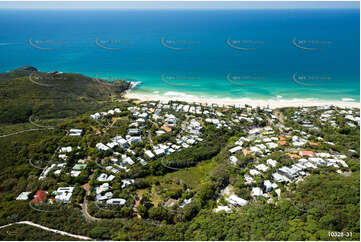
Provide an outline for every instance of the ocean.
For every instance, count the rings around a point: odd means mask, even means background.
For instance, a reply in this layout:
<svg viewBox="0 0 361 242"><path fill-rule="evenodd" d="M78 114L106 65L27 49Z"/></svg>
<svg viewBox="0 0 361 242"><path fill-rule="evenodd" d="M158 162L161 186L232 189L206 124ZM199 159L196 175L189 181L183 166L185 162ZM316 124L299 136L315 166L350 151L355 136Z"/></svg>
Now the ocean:
<svg viewBox="0 0 361 242"><path fill-rule="evenodd" d="M127 10L123 9L113 10L28 10L0 9L0 72L9 71L25 65L31 65L42 71L53 71L72 72L110 80L122 79L141 82L133 92L158 95L179 96L194 96L235 99L240 98L269 100L294 99L360 101L360 21L359 9L281 9L185 10Z"/></svg>

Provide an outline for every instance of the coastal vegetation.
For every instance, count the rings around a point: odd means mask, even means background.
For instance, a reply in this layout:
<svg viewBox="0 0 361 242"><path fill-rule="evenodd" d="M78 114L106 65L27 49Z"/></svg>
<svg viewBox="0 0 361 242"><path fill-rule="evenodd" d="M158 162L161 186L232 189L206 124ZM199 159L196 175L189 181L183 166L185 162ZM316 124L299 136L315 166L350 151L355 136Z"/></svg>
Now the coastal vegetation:
<svg viewBox="0 0 361 242"><path fill-rule="evenodd" d="M26 220L52 228L101 240L360 240L360 167L359 160L360 134L359 127L346 126L345 115L338 114L343 110L335 108L335 125L320 122L322 111L312 109L295 118L296 114L301 112L299 108L284 108L276 111L283 115L283 123L271 122L266 111L246 107L243 112L232 107L223 112L223 120L250 113L255 122L242 121L231 128L224 127L218 128L209 123L204 123L203 114L196 117L202 126L201 142L168 155L147 160L147 165L136 163L127 171L120 169L111 184L111 190L115 197L125 198L125 206L100 206L96 201L96 190L102 183L97 179L101 173L112 174L103 168L111 162L110 157L116 153L125 153L134 161L153 145L175 141L176 135L181 135L182 126L160 136L154 133L159 129L158 124L147 120L142 131L143 141L129 145L134 154L120 147L102 152L94 147L100 142L106 143L116 135L125 137L133 115L129 107L148 107L148 102L141 103L130 100L121 100L122 94L129 87L127 83L119 82L120 87L104 85L97 80L76 74L50 74L64 76L64 78L50 78L48 73L39 73L30 66L0 75L0 93L4 94L0 100L0 181L0 226ZM275 131L275 136L281 136L281 129L289 128L287 141L304 131L312 141L319 137L328 142L308 142L304 149L311 149L315 152L327 152L346 155L345 162L349 168L342 167L338 173L334 167L309 170L310 174L298 182L278 183L281 193L280 197L273 191L271 200L261 197L256 198L249 193L253 186L260 186L278 170L273 168L261 175L255 176L254 185L245 184L244 177L258 157L251 154L235 153L239 160L236 166L229 163L230 149L240 138L245 137L256 128L262 129L269 126ZM14 225L0 229L0 240L65 240L69 238L23 225ZM71 202L64 204L53 203L34 204L29 201L15 200L22 191L31 191L30 198L39 190L47 191L46 197L50 202L53 192L59 187L75 186ZM59 147L78 147L67 154L67 167L58 175L51 174L44 179L39 179L40 173L54 161ZM275 148L269 156L258 159L259 163L269 159L277 160L280 166L291 166L295 161L287 154L295 149L290 142L283 146ZM227 204L221 192L230 186L238 196L249 201L246 206L233 207L231 212L223 211L215 212L216 207ZM98 120L90 119L89 114L110 110L119 107L119 113ZM77 177L70 176L71 169L81 159L87 160L87 165ZM168 111L181 123L189 123L190 118L175 111ZM26 79L34 72L45 76L35 81L49 86L38 85ZM82 136L68 136L69 130L75 127L83 131ZM344 237L332 237L329 232L344 232ZM123 187L123 180L134 179L134 184ZM76 106L77 111L71 113L61 112ZM32 128L40 129L16 134L12 133ZM244 140L244 148L252 145L252 140ZM310 126L303 126L304 120L312 120ZM33 97L51 97L51 99L37 99ZM191 201L188 205L180 206L184 201ZM224 111L219 107L215 107L217 112ZM168 206L169 201L178 203Z"/></svg>

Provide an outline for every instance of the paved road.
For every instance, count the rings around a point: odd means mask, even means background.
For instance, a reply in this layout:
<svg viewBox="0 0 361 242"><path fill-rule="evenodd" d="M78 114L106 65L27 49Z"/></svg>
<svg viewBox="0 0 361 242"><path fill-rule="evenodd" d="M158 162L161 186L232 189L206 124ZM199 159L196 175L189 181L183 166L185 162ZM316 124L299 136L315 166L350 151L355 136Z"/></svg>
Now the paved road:
<svg viewBox="0 0 361 242"><path fill-rule="evenodd" d="M86 240L93 240L92 238L84 236L78 235L73 234L59 230L54 229L44 226L34 223L30 221L22 221L18 222L12 223L6 225L0 226L0 230L1 229L17 224L24 224L42 229L48 231L60 234L64 236L67 236L72 237L77 239Z"/></svg>
<svg viewBox="0 0 361 242"><path fill-rule="evenodd" d="M6 137L18 134L25 132L34 131L41 130L45 130L47 129L39 128L37 129L31 129L20 131L5 135L0 136L0 138Z"/></svg>

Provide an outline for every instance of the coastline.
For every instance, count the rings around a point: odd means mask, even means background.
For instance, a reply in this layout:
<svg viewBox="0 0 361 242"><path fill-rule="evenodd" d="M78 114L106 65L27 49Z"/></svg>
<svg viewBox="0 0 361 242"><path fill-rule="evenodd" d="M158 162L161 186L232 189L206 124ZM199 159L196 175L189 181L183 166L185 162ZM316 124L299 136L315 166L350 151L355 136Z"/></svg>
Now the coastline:
<svg viewBox="0 0 361 242"><path fill-rule="evenodd" d="M190 95L166 95L150 94L138 93L132 92L132 89L130 89L125 92L124 98L129 99L138 99L141 101L183 101L189 103L199 102L200 103L208 103L222 105L246 105L264 107L268 107L272 109L278 108L289 107L301 107L320 106L324 106L331 105L343 108L360 108L360 103L353 101L337 101L329 100L307 99L281 99L283 98L266 100L245 98L236 99L228 98L212 98L202 97Z"/></svg>

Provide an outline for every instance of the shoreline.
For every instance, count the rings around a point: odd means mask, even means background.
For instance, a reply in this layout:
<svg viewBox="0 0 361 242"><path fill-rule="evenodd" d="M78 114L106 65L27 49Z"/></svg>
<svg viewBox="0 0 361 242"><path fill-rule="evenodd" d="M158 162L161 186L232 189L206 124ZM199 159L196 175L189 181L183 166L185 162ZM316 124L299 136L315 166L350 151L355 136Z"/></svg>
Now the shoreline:
<svg viewBox="0 0 361 242"><path fill-rule="evenodd" d="M221 105L247 105L263 107L268 107L272 109L278 108L289 107L301 107L320 106L324 106L331 105L343 108L360 108L360 103L353 101L336 101L328 100L306 99L283 99L269 100L242 98L238 99L226 98L210 98L187 95L180 96L174 95L164 95L152 94L134 93L131 88L130 90L125 91L124 98L129 99L138 99L141 101L183 101L189 103L199 102L200 103L209 103Z"/></svg>

